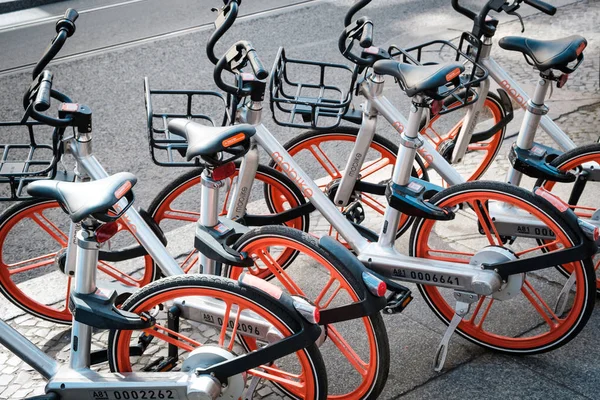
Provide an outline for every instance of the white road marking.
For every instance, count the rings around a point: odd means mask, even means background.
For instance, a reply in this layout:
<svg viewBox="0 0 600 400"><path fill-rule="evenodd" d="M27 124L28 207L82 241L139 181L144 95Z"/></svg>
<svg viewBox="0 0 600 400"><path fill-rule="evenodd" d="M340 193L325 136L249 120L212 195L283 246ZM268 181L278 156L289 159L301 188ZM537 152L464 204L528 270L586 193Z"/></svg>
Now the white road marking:
<svg viewBox="0 0 600 400"><path fill-rule="evenodd" d="M0 32L22 28L26 26L33 26L45 23L49 21L54 21L62 17L64 14L54 15L44 11L39 7L26 10L9 13L0 15ZM130 0L124 2L107 5L84 10L78 10L79 15L88 13L127 5L148 0Z"/></svg>

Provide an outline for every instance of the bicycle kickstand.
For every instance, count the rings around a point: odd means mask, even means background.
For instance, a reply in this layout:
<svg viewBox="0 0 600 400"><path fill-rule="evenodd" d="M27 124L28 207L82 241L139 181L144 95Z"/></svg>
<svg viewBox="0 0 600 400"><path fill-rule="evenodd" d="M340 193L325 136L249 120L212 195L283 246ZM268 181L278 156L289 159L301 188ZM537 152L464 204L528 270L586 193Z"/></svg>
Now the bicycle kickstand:
<svg viewBox="0 0 600 400"><path fill-rule="evenodd" d="M456 291L453 293L457 301L456 302L455 313L439 345L434 358L434 369L436 372L440 372L444 366L451 338L459 324L462 320L469 312L471 304L478 300L478 296L472 293Z"/></svg>

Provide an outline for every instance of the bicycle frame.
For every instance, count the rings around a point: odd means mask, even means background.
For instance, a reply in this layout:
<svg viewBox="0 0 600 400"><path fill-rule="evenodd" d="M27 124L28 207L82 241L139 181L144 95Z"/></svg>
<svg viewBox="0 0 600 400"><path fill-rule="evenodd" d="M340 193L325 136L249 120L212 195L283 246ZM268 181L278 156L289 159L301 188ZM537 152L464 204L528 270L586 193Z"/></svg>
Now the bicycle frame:
<svg viewBox="0 0 600 400"><path fill-rule="evenodd" d="M316 183L305 173L263 124L259 122L262 109L261 102L251 102L244 106L242 112L238 113L238 121L243 122L255 121L256 134L252 137L255 144L265 149L268 154L282 169L285 174L296 183L303 193L311 202L328 220L358 255L359 260L370 269L389 279L419 283L430 284L440 277L444 278L445 283L436 282L435 285L483 295L490 295L501 287L502 281L497 273L491 270L482 270L478 267L456 262L441 261L411 257L399 253L393 246L393 240L385 226L395 226L390 224L385 224L381 235L389 240L372 243L365 239L318 187ZM243 159L238 182L231 195L229 216L236 216L235 208L242 204L246 205L248 198L241 193L249 193L254 177L252 171L256 170L259 158L255 156L256 146L250 156ZM399 218L399 212L389 207L385 217L386 221ZM420 117L415 114L413 118Z"/></svg>

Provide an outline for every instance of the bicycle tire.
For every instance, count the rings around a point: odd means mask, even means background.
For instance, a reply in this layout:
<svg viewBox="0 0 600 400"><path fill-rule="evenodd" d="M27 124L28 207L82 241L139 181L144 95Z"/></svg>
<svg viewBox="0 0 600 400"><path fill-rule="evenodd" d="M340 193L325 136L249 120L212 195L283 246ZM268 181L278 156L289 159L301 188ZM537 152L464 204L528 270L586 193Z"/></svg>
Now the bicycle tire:
<svg viewBox="0 0 600 400"><path fill-rule="evenodd" d="M164 278L153 282L136 292L123 303L122 310L137 313L144 312L158 304L162 305L172 299L180 297L200 296L232 301L227 305L235 304L242 308L271 323L281 334L290 335L299 331L300 327L297 321L274 299L265 294L242 287L235 281L221 277L209 275L186 275ZM310 376L304 376L312 389L300 397L286 389L286 393L293 398L313 398L322 400L327 397L327 376L322 357L315 343L296 353L301 365L310 371ZM116 330L110 330L108 345L109 365L112 372L131 372L132 367L129 348L132 331ZM226 336L222 334L219 340L219 348L224 348ZM242 335L237 330L235 336L239 339ZM230 346L234 339L230 338ZM237 353L229 349L235 356ZM204 339L210 341L210 336Z"/></svg>

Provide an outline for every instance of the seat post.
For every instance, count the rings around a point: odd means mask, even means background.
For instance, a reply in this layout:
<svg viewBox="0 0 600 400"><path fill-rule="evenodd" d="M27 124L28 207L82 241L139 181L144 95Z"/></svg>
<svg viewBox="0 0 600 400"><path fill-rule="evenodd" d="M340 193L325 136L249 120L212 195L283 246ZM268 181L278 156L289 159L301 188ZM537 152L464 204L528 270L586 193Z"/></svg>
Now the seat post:
<svg viewBox="0 0 600 400"><path fill-rule="evenodd" d="M394 126L398 130L403 130L400 136L401 142L399 152L394 169L392 180L396 184L406 186L409 182L413 165L416 155L417 149L422 145L422 141L418 136L419 128L423 112L423 97L420 95L413 97L407 127L402 127Z"/></svg>
<svg viewBox="0 0 600 400"><path fill-rule="evenodd" d="M544 77L544 73L541 73L533 97L527 103L525 109L525 113L516 142L517 147L524 150L530 150L533 146L535 135L541 118L548 113L548 108L544 104L545 99L548 89L552 83L552 81ZM510 184L519 186L522 178L522 173L514 168L509 168L506 181Z"/></svg>
<svg viewBox="0 0 600 400"><path fill-rule="evenodd" d="M536 87L533 97L527 102L525 114L519 133L517 140L517 146L524 150L530 150L532 147L535 134L542 116L548 113L548 109L544 104L547 92L552 82L551 80L546 79L542 73Z"/></svg>
<svg viewBox="0 0 600 400"><path fill-rule="evenodd" d="M205 168L201 175L201 206L199 224L205 227L210 228L215 227L219 222L218 218L219 214L218 210L219 204L219 190L223 185L223 181L216 181L212 179L212 173L209 168ZM199 253L200 273L215 275L216 271L216 265L215 261L201 253Z"/></svg>
<svg viewBox="0 0 600 400"><path fill-rule="evenodd" d="M96 222L88 218L81 222L81 228L77 233L77 249L74 294L90 294L96 291L96 276L99 250L99 246L95 234ZM92 327L81 323L75 320L75 316L73 316L72 324L71 343L70 367L76 370L90 367L90 356Z"/></svg>

